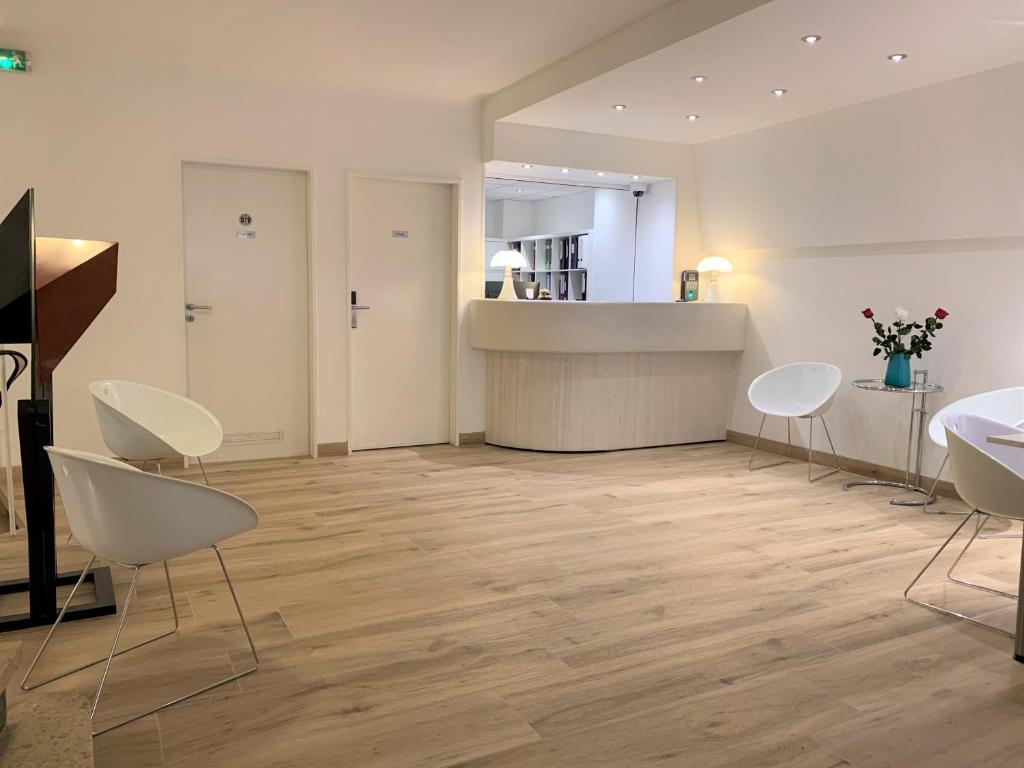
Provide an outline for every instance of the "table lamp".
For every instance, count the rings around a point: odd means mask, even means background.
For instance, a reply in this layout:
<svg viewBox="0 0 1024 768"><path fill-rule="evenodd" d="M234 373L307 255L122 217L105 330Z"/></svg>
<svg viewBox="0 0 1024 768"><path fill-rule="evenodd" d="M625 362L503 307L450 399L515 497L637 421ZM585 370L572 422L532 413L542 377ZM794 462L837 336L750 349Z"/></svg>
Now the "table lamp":
<svg viewBox="0 0 1024 768"><path fill-rule="evenodd" d="M512 268L523 269L528 267L528 262L521 252L514 250L502 250L493 255L490 263L490 267L504 267L504 278L501 291L497 299L502 300L518 300L513 285Z"/></svg>
<svg viewBox="0 0 1024 768"><path fill-rule="evenodd" d="M717 303L721 301L718 291L717 280L719 272L730 272L734 269L728 259L720 256L709 256L700 261L697 268L699 272L710 272L710 279L708 287L702 302L709 303Z"/></svg>

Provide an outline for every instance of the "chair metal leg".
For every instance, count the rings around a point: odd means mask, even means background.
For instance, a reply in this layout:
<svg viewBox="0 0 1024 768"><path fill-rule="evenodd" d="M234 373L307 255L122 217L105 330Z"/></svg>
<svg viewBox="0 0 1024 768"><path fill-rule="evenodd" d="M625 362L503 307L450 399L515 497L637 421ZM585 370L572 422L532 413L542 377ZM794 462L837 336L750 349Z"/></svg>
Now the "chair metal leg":
<svg viewBox="0 0 1024 768"><path fill-rule="evenodd" d="M790 422L787 417L787 457L785 460L767 464L756 467L753 466L753 460L756 453L758 444L761 437L767 416L767 414L763 414L762 420L752 451L748 460L748 471L755 471L778 466L785 464L790 463L790 456L791 444L789 427Z"/></svg>
<svg viewBox="0 0 1024 768"><path fill-rule="evenodd" d="M199 465L203 475L206 485L210 486L209 480L204 466L202 461L200 457L196 457L196 460Z"/></svg>
<svg viewBox="0 0 1024 768"><path fill-rule="evenodd" d="M813 441L813 424L814 420L813 417L809 420L810 427L808 449L808 482L812 483L825 478L842 470L840 464L829 434L823 417L820 417L830 444L836 463L836 467L825 472L816 477L812 477L811 471L812 465Z"/></svg>
<svg viewBox="0 0 1024 768"><path fill-rule="evenodd" d="M259 657L247 623L239 603L220 550L216 545L210 546L216 554L226 581L254 660L253 666L187 694L175 698L162 704L111 724L93 732L94 736L103 734L165 709L174 705L241 678L257 671L260 667ZM103 680L101 680L100 688L97 692L93 713L102 688ZM117 634L114 641L116 647ZM125 613L128 605L126 600ZM124 618L122 614L122 624ZM104 680L106 675L105 669Z"/></svg>
<svg viewBox="0 0 1024 768"><path fill-rule="evenodd" d="M985 586L953 576L953 571L960 562L976 539L980 538L981 531L990 520L990 516L978 513L975 530L959 554L947 570L946 577L951 581L966 587L1016 600L1017 594Z"/></svg>
<svg viewBox="0 0 1024 768"><path fill-rule="evenodd" d="M111 646L92 704L90 712L90 720L93 721L101 697L103 688L113 659L116 654L117 644L125 622L132 600L134 596L141 571L141 567L135 565L132 579L121 613ZM98 734L93 730L93 736Z"/></svg>
<svg viewBox="0 0 1024 768"><path fill-rule="evenodd" d="M28 685L28 680L38 662L71 603L77 590L95 561L96 557L92 556L72 590L55 622L50 629L23 678L21 688L26 691L34 689L107 661L107 657L102 657L86 663L47 679ZM170 577L168 564L164 562L165 573L174 619L174 627L167 631L119 651L115 655L121 655L167 637L177 632L180 626L180 622Z"/></svg>
<svg viewBox="0 0 1024 768"><path fill-rule="evenodd" d="M972 510L959 524L956 528L937 550L904 590L904 598L911 603L924 607L937 613L960 619L976 625L984 627L1010 637L1014 637L1014 634L995 626L986 623L967 615L911 597L910 592L922 576L933 564L947 547L960 532L971 518L978 514L978 510Z"/></svg>

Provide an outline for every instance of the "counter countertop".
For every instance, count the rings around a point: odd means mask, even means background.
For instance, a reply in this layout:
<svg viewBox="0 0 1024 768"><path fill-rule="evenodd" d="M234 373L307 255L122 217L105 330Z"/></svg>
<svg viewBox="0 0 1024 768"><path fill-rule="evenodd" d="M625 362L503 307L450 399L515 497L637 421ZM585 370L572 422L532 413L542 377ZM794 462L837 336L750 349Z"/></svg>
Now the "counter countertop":
<svg viewBox="0 0 1024 768"><path fill-rule="evenodd" d="M476 299L470 305L470 343L473 348L495 351L564 353L681 352L736 352L744 349L747 306L743 304L727 303L625 302L505 301L490 299Z"/></svg>

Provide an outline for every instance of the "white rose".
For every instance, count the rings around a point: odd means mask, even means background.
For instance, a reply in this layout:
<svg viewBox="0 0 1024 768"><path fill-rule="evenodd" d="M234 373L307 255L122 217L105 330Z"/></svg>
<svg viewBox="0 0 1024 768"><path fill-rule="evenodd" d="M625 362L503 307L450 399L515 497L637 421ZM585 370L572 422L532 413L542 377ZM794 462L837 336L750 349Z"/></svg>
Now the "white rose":
<svg viewBox="0 0 1024 768"><path fill-rule="evenodd" d="M906 323L909 317L908 311L902 307L897 307L894 312L896 320L902 323Z"/></svg>

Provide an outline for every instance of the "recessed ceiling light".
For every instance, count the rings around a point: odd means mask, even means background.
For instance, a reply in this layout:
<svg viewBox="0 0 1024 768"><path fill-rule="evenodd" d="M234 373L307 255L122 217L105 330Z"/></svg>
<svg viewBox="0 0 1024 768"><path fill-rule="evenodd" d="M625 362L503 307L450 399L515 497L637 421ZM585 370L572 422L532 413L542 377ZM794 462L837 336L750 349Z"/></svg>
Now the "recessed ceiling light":
<svg viewBox="0 0 1024 768"><path fill-rule="evenodd" d="M613 104L613 109L620 112L626 109L626 105L622 104L615 104L614 106Z"/></svg>
<svg viewBox="0 0 1024 768"><path fill-rule="evenodd" d="M532 169L534 166L531 164L522 164L522 166L521 167L525 169Z"/></svg>
<svg viewBox="0 0 1024 768"><path fill-rule="evenodd" d="M698 120L700 116L696 114L690 114L689 116L688 114L686 119L690 122L694 122Z"/></svg>
<svg viewBox="0 0 1024 768"><path fill-rule="evenodd" d="M518 188L514 190L517 193L523 193L526 191L522 188Z"/></svg>
<svg viewBox="0 0 1024 768"><path fill-rule="evenodd" d="M781 97L787 93L787 89L778 88L771 91L772 95L777 97Z"/></svg>
<svg viewBox="0 0 1024 768"><path fill-rule="evenodd" d="M807 35L801 38L802 41L810 45L813 45L822 40L822 36L820 35L810 34L812 35Z"/></svg>
<svg viewBox="0 0 1024 768"><path fill-rule="evenodd" d="M570 169L568 168L562 168L560 172L563 174L567 174L570 173Z"/></svg>
<svg viewBox="0 0 1024 768"><path fill-rule="evenodd" d="M641 177L638 175L632 175L632 179L636 181L636 180L640 180Z"/></svg>
<svg viewBox="0 0 1024 768"><path fill-rule="evenodd" d="M698 83L704 83L708 78L708 76L704 74L691 75L691 79Z"/></svg>
<svg viewBox="0 0 1024 768"><path fill-rule="evenodd" d="M597 176L602 177L606 174L605 173L601 171L600 171L596 173Z"/></svg>
<svg viewBox="0 0 1024 768"><path fill-rule="evenodd" d="M904 53L895 53L887 56L887 59L893 62L898 63L906 59L908 55Z"/></svg>

